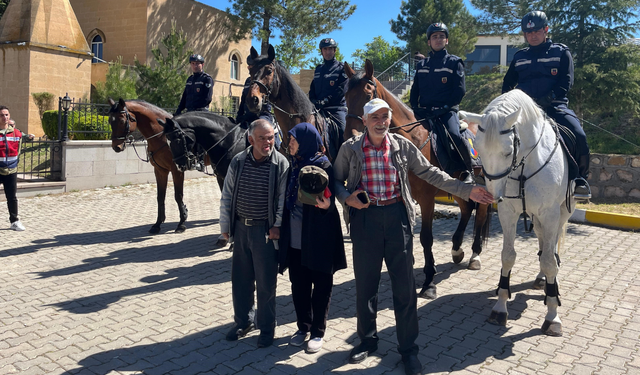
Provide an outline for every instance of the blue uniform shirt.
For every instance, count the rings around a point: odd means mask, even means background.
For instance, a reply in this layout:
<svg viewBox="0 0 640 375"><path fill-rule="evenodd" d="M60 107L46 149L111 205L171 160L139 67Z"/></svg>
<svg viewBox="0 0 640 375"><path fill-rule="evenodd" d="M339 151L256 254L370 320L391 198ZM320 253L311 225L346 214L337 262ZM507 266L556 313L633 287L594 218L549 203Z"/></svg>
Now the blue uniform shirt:
<svg viewBox="0 0 640 375"><path fill-rule="evenodd" d="M436 52L431 51L428 57L418 63L416 67L416 71L410 94L410 104L413 109L420 107L430 109L434 107L439 108L446 106L450 108L459 104L466 93L464 63L459 57L449 54L445 48L443 50Z"/></svg>
<svg viewBox="0 0 640 375"><path fill-rule="evenodd" d="M568 103L567 93L573 84L574 76L573 60L568 47L562 44L554 43L548 38L547 41L537 46L529 47L520 50L516 53L504 78L502 92L504 93L515 88L522 90L539 103L558 105Z"/></svg>
<svg viewBox="0 0 640 375"><path fill-rule="evenodd" d="M176 113L181 113L185 108L189 111L207 109L212 100L213 86L213 80L211 76L204 72L192 74L186 81L186 86Z"/></svg>
<svg viewBox="0 0 640 375"><path fill-rule="evenodd" d="M323 64L317 66L314 73L314 77L310 87L309 96L310 101L315 104L316 101L323 100L327 101L324 107L332 107L339 106L346 107L345 93L348 79L344 70L343 63L333 59L329 61L325 60Z"/></svg>

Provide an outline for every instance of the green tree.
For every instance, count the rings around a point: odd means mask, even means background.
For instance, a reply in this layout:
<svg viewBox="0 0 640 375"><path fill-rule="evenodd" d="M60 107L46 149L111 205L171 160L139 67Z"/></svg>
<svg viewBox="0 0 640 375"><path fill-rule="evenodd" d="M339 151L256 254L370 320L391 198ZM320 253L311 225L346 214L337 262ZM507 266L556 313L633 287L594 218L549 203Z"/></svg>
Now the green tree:
<svg viewBox="0 0 640 375"><path fill-rule="evenodd" d="M305 59L306 55L310 53L314 48L313 39L305 35L293 35L282 39L281 43L275 46L276 56L283 62L284 66L288 68L291 73L296 73L308 62Z"/></svg>
<svg viewBox="0 0 640 375"><path fill-rule="evenodd" d="M462 0L403 0L400 10L401 12L396 19L390 21L392 31L397 35L399 39L407 42L408 51L419 51L426 55L429 50L426 37L426 31L430 24L438 22L444 22L449 27L449 44L447 48L448 52L464 59L467 54L473 52L477 38L477 24L475 19L468 11Z"/></svg>
<svg viewBox="0 0 640 375"><path fill-rule="evenodd" d="M323 64L324 60L321 53L319 47L318 50L317 56L305 61L305 65L309 69L314 69L319 65ZM340 46L336 47L335 59L338 61L342 61L342 62L346 61L344 56L340 51L339 47Z"/></svg>
<svg viewBox="0 0 640 375"><path fill-rule="evenodd" d="M10 2L10 0L0 0L0 19L1 19L7 7Z"/></svg>
<svg viewBox="0 0 640 375"><path fill-rule="evenodd" d="M365 49L356 49L352 56L352 57L356 58L356 63L360 66L364 66L365 61L369 59L378 73L386 70L406 53L400 46L397 46L398 43L394 41L393 45L388 42L380 36L374 38L372 42L365 44Z"/></svg>
<svg viewBox="0 0 640 375"><path fill-rule="evenodd" d="M122 61L122 56L118 56L116 61L110 63L105 82L97 82L96 87L92 101L96 103L106 103L109 97L116 100L120 98L127 99L137 99L136 84L138 79L134 71L128 66L123 66Z"/></svg>
<svg viewBox="0 0 640 375"><path fill-rule="evenodd" d="M286 40L303 34L311 40L340 28L340 24L354 13L356 6L349 4L349 0L252 0L230 0L233 6L227 10L230 22L229 27L235 31L234 40L244 39L251 30L261 41L261 53L266 54L270 43L270 39L274 34L274 30L280 30L284 42L292 44Z"/></svg>
<svg viewBox="0 0 640 375"><path fill-rule="evenodd" d="M135 64L135 70L139 77L139 80L136 88L140 98L163 108L177 107L184 89L186 80L190 74L187 69L189 65L189 57L194 51L186 49L187 39L185 34L182 30L178 31L175 23L172 23L172 27L170 33L163 36L160 42L163 48L159 46L154 47L151 51L154 58L153 64L149 65L144 64L136 59Z"/></svg>

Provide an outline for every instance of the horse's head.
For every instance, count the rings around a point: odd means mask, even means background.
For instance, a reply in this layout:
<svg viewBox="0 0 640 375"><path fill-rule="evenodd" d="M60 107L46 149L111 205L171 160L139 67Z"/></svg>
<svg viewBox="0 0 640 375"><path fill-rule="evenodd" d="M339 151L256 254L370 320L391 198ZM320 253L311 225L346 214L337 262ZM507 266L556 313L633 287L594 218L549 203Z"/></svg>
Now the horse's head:
<svg viewBox="0 0 640 375"><path fill-rule="evenodd" d="M109 120L108 120L112 130L112 134L111 138L112 142L112 147L115 152L122 152L125 148L125 142L131 133L136 130L136 117L128 111L125 101L121 98L117 104L113 99L109 98L108 102L111 106L109 113Z"/></svg>
<svg viewBox="0 0 640 375"><path fill-rule="evenodd" d="M273 46L269 45L268 53L266 56L258 54L254 47L251 47L250 53L250 57L253 61L250 71L250 75L252 82L249 90L245 99L248 107L251 112L259 114L264 102L268 99L271 94L277 95L277 77L275 55L275 51Z"/></svg>
<svg viewBox="0 0 640 375"><path fill-rule="evenodd" d="M374 70L373 63L367 59L365 65L365 72L357 73L345 62L344 69L346 74L349 79L348 84L348 89L345 95L348 111L344 136L345 140L365 130L362 118L364 105L371 100L378 97L377 87L379 82L374 76Z"/></svg>
<svg viewBox="0 0 640 375"><path fill-rule="evenodd" d="M164 133L169 143L170 149L173 156L173 161L179 170L183 172L192 169L192 167L196 161L196 158L192 151L195 145L195 137L193 131L190 129L183 129L175 119L167 118L165 122L161 119L157 119L158 123L164 127Z"/></svg>

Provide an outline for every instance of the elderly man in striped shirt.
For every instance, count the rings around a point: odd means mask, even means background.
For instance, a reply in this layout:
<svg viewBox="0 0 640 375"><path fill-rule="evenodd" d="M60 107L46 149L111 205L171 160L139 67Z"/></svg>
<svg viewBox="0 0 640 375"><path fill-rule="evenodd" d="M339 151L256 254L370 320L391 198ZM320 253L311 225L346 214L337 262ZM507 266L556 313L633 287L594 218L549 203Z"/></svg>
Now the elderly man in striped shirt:
<svg viewBox="0 0 640 375"><path fill-rule="evenodd" d="M417 299L413 269L414 260L412 251L414 216L409 187L408 175L410 171L434 186L465 199L471 199L480 203L490 203L494 199L484 188L470 185L455 179L431 164L409 140L397 134L388 133L392 114L389 104L380 99L373 99L365 105L363 119L366 129L364 134L354 137L343 143L334 164L336 196L348 212L344 217L350 222L356 290L357 331L361 343L351 351L349 362L358 364L377 349L378 338L376 324L378 290L383 259L385 261L392 284L394 310L398 343L398 351L402 356L406 374L420 374L423 368L417 356L419 347L415 344L418 334Z"/></svg>
<svg viewBox="0 0 640 375"><path fill-rule="evenodd" d="M223 237L233 243L232 270L232 292L235 324L226 336L227 340L234 341L243 336L256 327L261 330L258 340L258 347L267 347L273 343L276 320L276 286L278 266L277 255L277 241L280 236L286 186L288 179L289 163L283 155L274 151L274 127L265 119L259 119L252 122L249 127L249 141L251 146L236 155L231 161L225 180L221 196L220 225ZM254 311L254 291L257 285L257 315Z"/></svg>

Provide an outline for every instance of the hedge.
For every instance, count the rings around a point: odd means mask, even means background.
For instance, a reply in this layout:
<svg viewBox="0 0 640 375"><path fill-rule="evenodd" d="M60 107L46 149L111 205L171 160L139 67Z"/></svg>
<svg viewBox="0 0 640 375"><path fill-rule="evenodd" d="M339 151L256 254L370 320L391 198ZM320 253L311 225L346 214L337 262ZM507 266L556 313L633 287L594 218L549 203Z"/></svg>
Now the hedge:
<svg viewBox="0 0 640 375"><path fill-rule="evenodd" d="M70 111L68 122L68 134L70 139L75 140L109 140L111 135L111 128L108 122L108 116L94 115L81 116L80 112ZM44 111L42 122L44 132L49 139L58 139L58 110ZM79 131L101 131L99 130L107 131L107 133L76 133Z"/></svg>

